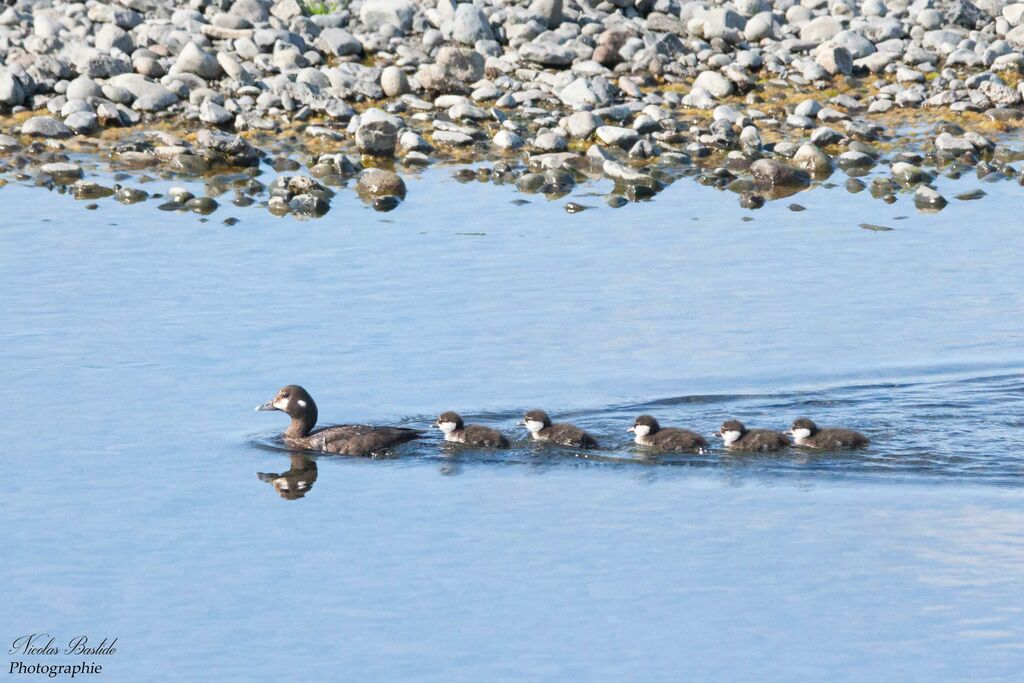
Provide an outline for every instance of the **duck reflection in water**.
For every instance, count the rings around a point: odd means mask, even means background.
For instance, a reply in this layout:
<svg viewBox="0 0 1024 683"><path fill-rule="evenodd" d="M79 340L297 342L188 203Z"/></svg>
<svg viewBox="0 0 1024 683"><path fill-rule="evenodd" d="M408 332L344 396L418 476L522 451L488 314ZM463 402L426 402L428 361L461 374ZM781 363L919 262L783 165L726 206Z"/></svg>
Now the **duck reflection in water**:
<svg viewBox="0 0 1024 683"><path fill-rule="evenodd" d="M298 454L291 454L291 466L289 470L280 474L274 473L257 473L258 478L262 481L272 484L280 496L287 500L294 500L305 497L317 479L318 473L316 461L306 455Z"/></svg>

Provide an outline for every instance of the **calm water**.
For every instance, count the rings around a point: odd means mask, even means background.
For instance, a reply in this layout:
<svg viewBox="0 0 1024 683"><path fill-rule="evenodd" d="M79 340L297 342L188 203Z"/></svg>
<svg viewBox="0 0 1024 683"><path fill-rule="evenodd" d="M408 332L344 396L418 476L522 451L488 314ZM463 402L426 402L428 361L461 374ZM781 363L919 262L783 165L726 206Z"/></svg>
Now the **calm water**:
<svg viewBox="0 0 1024 683"><path fill-rule="evenodd" d="M409 198L396 212L377 214L343 191L321 221L278 220L259 208L222 207L210 221L102 200L96 212L67 197L13 183L0 190L0 378L6 390L5 465L2 638L34 632L118 636L118 653L103 660L105 680L318 678L470 680L800 680L1017 680L1024 665L1024 421L1024 222L1011 213L1023 190L1010 182L983 185L988 197L926 216L905 196L892 206L840 188L821 188L749 213L720 192L687 181L674 184L652 202L614 210L604 205L602 182L554 202L494 185L453 183L449 170L435 169L409 182ZM446 451L435 434L388 460L294 457L273 447L285 417L251 410L289 382L311 390L325 422L366 420L424 426L445 408L508 430L525 408L541 407L589 428L606 446L587 458L521 445L506 453ZM863 429L873 446L857 454L641 459L623 431L640 411L710 434L726 417L780 428L799 415ZM271 483L290 482L305 481L305 497L280 496ZM938 187L950 198L978 181L942 179ZM562 209L569 199L594 208L572 216ZM894 228L882 233L859 228L865 221Z"/></svg>

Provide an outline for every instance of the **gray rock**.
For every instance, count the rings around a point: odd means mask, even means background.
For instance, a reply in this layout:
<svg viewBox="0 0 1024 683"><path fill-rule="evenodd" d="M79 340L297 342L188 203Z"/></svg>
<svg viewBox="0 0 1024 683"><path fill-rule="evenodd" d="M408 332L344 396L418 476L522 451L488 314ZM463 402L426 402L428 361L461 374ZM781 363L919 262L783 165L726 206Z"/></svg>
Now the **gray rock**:
<svg viewBox="0 0 1024 683"><path fill-rule="evenodd" d="M657 182L649 175L628 167L610 159L604 161L602 165L602 170L606 176L620 183L631 185L639 185L653 187L657 186Z"/></svg>
<svg viewBox="0 0 1024 683"><path fill-rule="evenodd" d="M833 76L838 74L849 75L853 72L853 61L851 55L845 48L833 43L827 43L822 45L816 50L815 57L815 62L829 74Z"/></svg>
<svg viewBox="0 0 1024 683"><path fill-rule="evenodd" d="M915 204L919 209L932 210L940 210L948 204L947 200L935 190L922 184L916 191L914 195L914 200Z"/></svg>
<svg viewBox="0 0 1024 683"><path fill-rule="evenodd" d="M750 43L755 43L766 38L773 38L776 34L776 25L771 12L763 12L754 16L748 20L744 29L744 36Z"/></svg>
<svg viewBox="0 0 1024 683"><path fill-rule="evenodd" d="M329 54L336 56L360 55L363 51L363 47L359 40L345 29L336 27L330 27L322 30L314 42L317 47Z"/></svg>
<svg viewBox="0 0 1024 683"><path fill-rule="evenodd" d="M1002 83L989 80L981 83L979 88L984 95L995 105L1000 106L1015 106L1021 103L1022 99L1021 93L1017 90L1009 87Z"/></svg>
<svg viewBox="0 0 1024 683"><path fill-rule="evenodd" d="M824 175L832 171L832 161L830 157L817 146L810 143L806 143L800 147L794 155L792 159L793 164L798 168L806 171L815 176L819 176Z"/></svg>
<svg viewBox="0 0 1024 683"><path fill-rule="evenodd" d="M468 134L456 131L441 131L435 131L432 136L433 142L438 145L449 147L462 147L474 144L474 138Z"/></svg>
<svg viewBox="0 0 1024 683"><path fill-rule="evenodd" d="M804 171L774 159L759 159L751 164L750 169L756 187L766 190L773 190L806 187L810 182L810 178Z"/></svg>
<svg viewBox="0 0 1024 683"><path fill-rule="evenodd" d="M562 0L535 0L530 4L529 13L540 17L548 29L557 29L563 20L563 5Z"/></svg>
<svg viewBox="0 0 1024 683"><path fill-rule="evenodd" d="M204 129L197 134L196 141L205 158L214 163L223 163L234 166L253 167L259 164L259 152L243 138L219 131Z"/></svg>
<svg viewBox="0 0 1024 683"><path fill-rule="evenodd" d="M39 169L42 173L51 177L58 182L63 182L67 183L82 177L83 173L82 168L76 164L64 162L57 162L45 164Z"/></svg>
<svg viewBox="0 0 1024 683"><path fill-rule="evenodd" d="M502 129L497 132L492 141L494 145L500 149L507 150L514 150L519 149L525 145L524 141L520 135L506 129Z"/></svg>
<svg viewBox="0 0 1024 683"><path fill-rule="evenodd" d="M92 200L99 199L110 196L115 193L113 189L91 181L79 180L71 185L72 195L77 199L82 200Z"/></svg>
<svg viewBox="0 0 1024 683"><path fill-rule="evenodd" d="M230 7L230 13L247 21L252 24L258 24L269 20L269 13L264 3L259 0L235 0Z"/></svg>
<svg viewBox="0 0 1024 683"><path fill-rule="evenodd" d="M379 30L382 26L389 25L394 27L402 33L408 32L412 27L415 8L408 0L365 0L359 11L360 20L371 30Z"/></svg>
<svg viewBox="0 0 1024 683"><path fill-rule="evenodd" d="M420 83L425 89L440 92L455 92L465 88L466 84L473 83L484 77L484 58L480 53L468 48L462 48L446 46L439 49L435 63L420 72Z"/></svg>
<svg viewBox="0 0 1024 683"><path fill-rule="evenodd" d="M393 172L381 169L369 168L360 173L356 187L358 193L365 197L394 196L405 198L406 192L405 184L399 176Z"/></svg>
<svg viewBox="0 0 1024 683"><path fill-rule="evenodd" d="M575 54L569 47L545 41L535 41L523 44L519 49L519 54L524 59L548 67L565 67L572 64Z"/></svg>
<svg viewBox="0 0 1024 683"><path fill-rule="evenodd" d="M860 33L856 31L848 30L843 30L836 34L830 41L835 44L846 49L854 60L863 58L876 52L876 48L874 44Z"/></svg>
<svg viewBox="0 0 1024 683"><path fill-rule="evenodd" d="M837 165L846 172L852 175L857 175L865 172L876 164L875 159L870 155L860 151L853 150L849 150L839 155L837 161Z"/></svg>
<svg viewBox="0 0 1024 683"><path fill-rule="evenodd" d="M80 76L69 83L65 94L69 99L76 99L85 100L91 97L103 97L103 88L93 80L84 76Z"/></svg>
<svg viewBox="0 0 1024 683"><path fill-rule="evenodd" d="M597 128L602 125L601 119L591 112L577 112L566 118L566 128L570 136L575 139L586 139L593 135Z"/></svg>
<svg viewBox="0 0 1024 683"><path fill-rule="evenodd" d="M555 153L567 151L567 141L563 136L552 132L544 132L536 136L532 145L535 150L542 153Z"/></svg>
<svg viewBox="0 0 1024 683"><path fill-rule="evenodd" d="M811 135L811 142L818 147L823 147L839 143L845 138L842 134L830 127L823 126L815 129Z"/></svg>
<svg viewBox="0 0 1024 683"><path fill-rule="evenodd" d="M601 126L596 129L596 136L604 145L615 147L619 147L625 150L630 148L639 140L640 136L634 129L614 126Z"/></svg>
<svg viewBox="0 0 1024 683"><path fill-rule="evenodd" d="M24 90L19 82L8 71L4 70L0 72L0 104L10 107L20 105L24 102L25 96Z"/></svg>
<svg viewBox="0 0 1024 683"><path fill-rule="evenodd" d="M97 132L100 127L98 118L96 114L90 111L80 111L68 115L65 119L65 124L77 134L82 135L88 135Z"/></svg>
<svg viewBox="0 0 1024 683"><path fill-rule="evenodd" d="M71 137L73 134L72 130L62 122L50 116L37 116L27 120L22 126L21 131L22 135L51 138L62 138Z"/></svg>
<svg viewBox="0 0 1024 683"><path fill-rule="evenodd" d="M297 0L277 0L270 9L271 14L285 22L288 22L297 17L301 17L303 13L302 7Z"/></svg>
<svg viewBox="0 0 1024 683"><path fill-rule="evenodd" d="M300 194L295 196L288 201L288 206L295 214L299 215L317 217L324 216L329 210L329 203L324 197L316 194Z"/></svg>
<svg viewBox="0 0 1024 683"><path fill-rule="evenodd" d="M822 43L831 39L842 30L842 26L836 19L831 16L826 15L817 18L804 25L800 30L800 36L801 40Z"/></svg>
<svg viewBox="0 0 1024 683"><path fill-rule="evenodd" d="M475 45L477 41L494 39L491 28L484 13L474 5L469 3L462 3L457 6L454 15L452 29L452 39L457 42L469 46Z"/></svg>
<svg viewBox="0 0 1024 683"><path fill-rule="evenodd" d="M939 152L944 153L948 156L961 154L965 152L969 152L974 151L974 145L968 140L962 137L957 137L947 132L939 135L934 142L936 148Z"/></svg>
<svg viewBox="0 0 1024 683"><path fill-rule="evenodd" d="M131 38L125 30L113 24L105 24L95 33L95 46L99 51L107 52L113 49L117 49L126 54L130 54L134 49L134 44Z"/></svg>
<svg viewBox="0 0 1024 683"><path fill-rule="evenodd" d="M196 75L207 80L217 79L223 74L223 70L215 57L194 43L190 42L183 47L171 69L171 73L187 73Z"/></svg>
<svg viewBox="0 0 1024 683"><path fill-rule="evenodd" d="M720 73L713 71L703 71L697 77L694 82L694 88L701 88L715 98L726 97L734 93L735 88L734 83Z"/></svg>
<svg viewBox="0 0 1024 683"><path fill-rule="evenodd" d="M582 109L588 107L604 106L611 101L610 85L605 78L590 79L581 77L576 79L559 92L559 99L566 105L575 109Z"/></svg>
<svg viewBox="0 0 1024 683"><path fill-rule="evenodd" d="M132 64L134 69L137 73L147 77L156 79L162 77L166 73L163 66L157 59L144 56L134 60Z"/></svg>
<svg viewBox="0 0 1024 683"><path fill-rule="evenodd" d="M360 152L371 156L384 157L390 157L394 156L397 139L397 129L391 122L382 120L361 124L356 131L355 140Z"/></svg>
<svg viewBox="0 0 1024 683"><path fill-rule="evenodd" d="M109 79L108 85L125 89L136 99L146 97L156 100L161 100L166 103L162 108L172 105L178 101L178 96L164 86L138 74L120 74Z"/></svg>
<svg viewBox="0 0 1024 683"><path fill-rule="evenodd" d="M407 78L405 74L399 67L391 65L384 68L381 73L380 82L381 87L387 97L397 97L410 91L410 86Z"/></svg>
<svg viewBox="0 0 1024 683"><path fill-rule="evenodd" d="M897 162L892 165L890 170L893 179L905 187L909 187L923 182L927 182L930 178L920 167L906 162Z"/></svg>
<svg viewBox="0 0 1024 683"><path fill-rule="evenodd" d="M206 99L200 104L199 111L199 117L202 122L218 126L226 124L234 119L234 115L221 105L217 103L212 99Z"/></svg>

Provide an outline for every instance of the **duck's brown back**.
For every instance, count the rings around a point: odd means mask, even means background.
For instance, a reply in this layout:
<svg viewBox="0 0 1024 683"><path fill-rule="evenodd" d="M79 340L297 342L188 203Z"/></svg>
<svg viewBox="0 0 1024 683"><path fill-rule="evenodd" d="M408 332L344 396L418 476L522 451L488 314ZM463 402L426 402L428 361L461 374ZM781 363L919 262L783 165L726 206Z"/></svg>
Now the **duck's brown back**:
<svg viewBox="0 0 1024 683"><path fill-rule="evenodd" d="M697 433L684 429L674 428L666 428L660 430L650 437L651 447L666 451L697 451L707 447L707 441Z"/></svg>

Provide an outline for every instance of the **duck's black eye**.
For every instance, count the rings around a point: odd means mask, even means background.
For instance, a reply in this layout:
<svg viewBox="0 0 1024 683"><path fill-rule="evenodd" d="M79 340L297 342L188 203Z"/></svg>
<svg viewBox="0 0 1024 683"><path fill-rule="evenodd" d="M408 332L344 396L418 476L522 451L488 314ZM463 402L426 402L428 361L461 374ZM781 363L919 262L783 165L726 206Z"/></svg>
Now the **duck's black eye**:
<svg viewBox="0 0 1024 683"><path fill-rule="evenodd" d="M287 393L283 393L281 394L282 398L289 398L289 394Z"/></svg>

